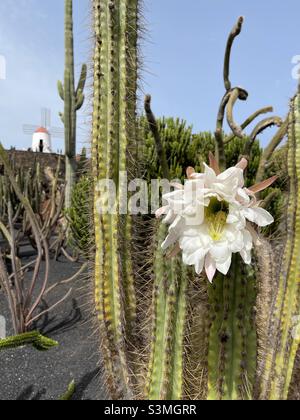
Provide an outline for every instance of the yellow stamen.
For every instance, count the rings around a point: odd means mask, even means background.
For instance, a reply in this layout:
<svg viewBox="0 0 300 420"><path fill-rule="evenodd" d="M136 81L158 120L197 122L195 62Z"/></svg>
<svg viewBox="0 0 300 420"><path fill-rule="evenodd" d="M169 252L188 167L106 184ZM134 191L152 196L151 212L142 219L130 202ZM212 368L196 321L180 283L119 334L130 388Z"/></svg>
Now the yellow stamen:
<svg viewBox="0 0 300 420"><path fill-rule="evenodd" d="M219 201L217 198L213 197L210 201L209 205L205 211L205 219L208 225L209 234L214 241L219 241L223 238L224 230L226 224L227 218L229 211L229 206L227 202L223 201Z"/></svg>
<svg viewBox="0 0 300 420"><path fill-rule="evenodd" d="M211 237L214 241L219 241L222 239L227 218L227 214L221 211L216 214L209 217L207 221L208 223L209 229L209 233Z"/></svg>

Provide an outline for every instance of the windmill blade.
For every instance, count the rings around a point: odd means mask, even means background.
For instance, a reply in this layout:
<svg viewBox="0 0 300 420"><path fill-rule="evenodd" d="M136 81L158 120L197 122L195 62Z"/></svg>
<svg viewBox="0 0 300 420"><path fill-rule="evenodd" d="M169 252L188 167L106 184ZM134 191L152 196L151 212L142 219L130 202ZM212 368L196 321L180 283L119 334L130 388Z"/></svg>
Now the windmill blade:
<svg viewBox="0 0 300 420"><path fill-rule="evenodd" d="M23 126L23 133L32 135L38 128L38 126L26 124L24 125Z"/></svg>
<svg viewBox="0 0 300 420"><path fill-rule="evenodd" d="M57 138L65 139L64 138L64 129L62 128L58 128L52 127L54 128L50 128L49 133L50 133L52 137Z"/></svg>

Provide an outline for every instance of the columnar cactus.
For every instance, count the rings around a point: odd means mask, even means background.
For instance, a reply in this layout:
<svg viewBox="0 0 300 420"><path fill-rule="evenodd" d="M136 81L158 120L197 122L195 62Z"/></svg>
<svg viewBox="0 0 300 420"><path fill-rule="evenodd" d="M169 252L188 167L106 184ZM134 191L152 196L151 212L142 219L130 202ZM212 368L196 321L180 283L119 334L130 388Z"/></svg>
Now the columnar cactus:
<svg viewBox="0 0 300 420"><path fill-rule="evenodd" d="M120 173L127 171L131 144L135 142L136 130L136 121L137 47L138 17L138 0L93 0L94 16L95 45L94 58L94 96L92 152L94 187L94 217L96 250L95 261L95 294L97 310L105 352L104 356L107 368L108 384L114 396L130 396L129 385L130 379L126 349L125 331L129 333L135 318L136 306L131 257L131 221L129 216L125 215L127 202L123 195L123 189ZM99 182L106 179L113 180L119 192L115 212L111 214L101 214L101 202L103 198L99 190Z"/></svg>
<svg viewBox="0 0 300 420"><path fill-rule="evenodd" d="M300 288L299 284L300 272L299 256L300 252L300 197L298 187L300 172L300 96L298 93L291 102L288 135L288 171L290 186L286 220L287 237L280 271L273 276L275 297L270 316L268 343L266 350L265 361L262 372L262 381L260 391L260 398L265 399L287 399L291 382L297 352L300 342L298 329L300 312Z"/></svg>
<svg viewBox="0 0 300 420"><path fill-rule="evenodd" d="M257 339L256 335L255 314L255 307L256 295L254 270L244 265L241 259L235 256L230 272L227 276L218 276L213 284L209 289L209 295L211 311L211 320L212 324L209 336L209 345L208 366L209 370L208 387L208 399L215 400L223 399L227 400L252 399L256 365Z"/></svg>
<svg viewBox="0 0 300 420"><path fill-rule="evenodd" d="M184 351L186 328L187 304L188 272L188 268L181 263L180 258L166 259L161 244L166 236L167 230L165 225L161 225L158 229L157 239L154 245L155 249L154 258L154 272L153 321L152 345L146 390L146 396L151 400L179 400L183 398L184 386Z"/></svg>
<svg viewBox="0 0 300 420"><path fill-rule="evenodd" d="M71 195L73 186L75 182L76 170L76 162L75 158L76 154L76 127L77 119L76 115L83 105L85 99L83 94L87 76L87 65L83 63L80 78L76 89L75 84L74 55L73 22L73 0L65 0L65 62L64 85L60 80L58 83L58 91L61 98L64 102L64 113L60 113L61 118L65 128L65 144L66 166L66 184L65 207L69 208L71 204Z"/></svg>

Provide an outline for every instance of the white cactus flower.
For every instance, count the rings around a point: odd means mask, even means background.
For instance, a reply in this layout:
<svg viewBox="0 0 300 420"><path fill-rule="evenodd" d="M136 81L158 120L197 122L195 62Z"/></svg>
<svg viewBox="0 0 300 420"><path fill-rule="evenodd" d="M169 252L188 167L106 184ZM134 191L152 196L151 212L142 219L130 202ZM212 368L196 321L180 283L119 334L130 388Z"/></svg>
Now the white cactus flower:
<svg viewBox="0 0 300 420"><path fill-rule="evenodd" d="M176 244L176 250L182 251L183 262L190 266L194 266L197 274L201 273L204 269L210 282L212 282L217 270L226 276L230 268L233 253L239 253L246 264L251 264L251 255L253 247L252 230L249 221L261 227L267 226L274 222L273 216L265 210L259 207L255 194L272 185L276 178L276 176L260 184L248 189L244 187L244 172L248 162L244 159L236 166L221 173L214 157L210 154L210 166L205 165L205 173L197 173L190 167L187 172L188 179L184 187L176 184L175 191L162 197L167 201L168 205L160 209L156 212L157 218L165 213L164 223L169 224L169 234L161 246L165 249Z"/></svg>

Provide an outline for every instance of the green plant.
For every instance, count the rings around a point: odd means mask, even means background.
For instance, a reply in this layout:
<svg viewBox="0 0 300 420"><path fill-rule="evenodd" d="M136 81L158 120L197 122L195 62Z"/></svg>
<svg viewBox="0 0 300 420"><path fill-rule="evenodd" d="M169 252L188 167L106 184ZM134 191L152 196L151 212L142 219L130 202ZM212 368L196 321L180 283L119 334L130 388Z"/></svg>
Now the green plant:
<svg viewBox="0 0 300 420"><path fill-rule="evenodd" d="M64 113L60 114L63 123L65 128L65 143L66 169L66 184L65 207L70 208L71 200L72 189L76 181L76 133L77 111L80 110L84 102L84 91L87 75L87 68L86 64L83 64L77 88L75 86L74 53L73 26L73 0L65 0L65 65L64 84L59 81L58 84L58 91L61 98L64 102Z"/></svg>
<svg viewBox="0 0 300 420"><path fill-rule="evenodd" d="M138 0L93 0L95 41L94 60L94 99L92 149L92 155L94 190L95 266L95 286L96 308L100 325L103 353L106 369L108 386L114 396L132 396L129 386L130 378L126 348L125 331L129 334L135 320L136 307L131 255L131 217L118 214L123 200L120 172L126 171L132 144L136 137L136 94L138 65L137 60ZM112 179L120 192L116 205L116 214L100 214L103 197L100 192L100 182L106 179ZM124 296L125 312L121 297Z"/></svg>
<svg viewBox="0 0 300 420"><path fill-rule="evenodd" d="M38 311L45 296L62 283L68 283L76 277L59 282L49 287L48 286L50 267L50 249L55 246L49 244L54 228L61 214L61 210L63 195L60 198L60 202L57 207L56 198L56 190L59 168L55 177L51 171L47 174L52 180L52 196L48 203L47 211L47 215L41 215L45 218L35 214L27 196L23 195L20 186L10 165L8 155L0 142L0 161L3 165L5 174L7 177L19 202L19 208L23 208L23 223L26 227L21 227L21 232L25 229L30 232L31 241L37 252L36 258L24 265L18 256L17 248L18 244L16 239L20 233L17 229L16 222L17 218L13 211L11 203L7 203L8 210L7 221L0 220L0 231L6 242L6 255L3 255L2 249L0 249L0 284L8 303L14 329L16 334L21 334L29 332L32 327L33 323L55 308L67 298L72 291L72 289L60 300L50 307L42 311ZM26 271L33 266L31 280L27 283L25 277ZM6 257L11 261L11 273L9 273L5 258ZM86 268L83 266L78 273L79 274ZM54 244L58 241L55 239Z"/></svg>
<svg viewBox="0 0 300 420"><path fill-rule="evenodd" d="M59 400L64 401L72 400L73 395L74 396L76 389L76 385L74 379L68 386L68 388L64 395L62 395L59 399Z"/></svg>
<svg viewBox="0 0 300 420"><path fill-rule="evenodd" d="M90 197L91 187L91 180L89 176L83 175L75 185L72 192L71 207L65 212L70 226L70 235L69 239L71 246L80 251L83 256L88 257L91 244L90 233L90 217L89 219L90 204L86 197Z"/></svg>
<svg viewBox="0 0 300 420"><path fill-rule="evenodd" d="M244 130L260 116L271 111L271 106L255 112L241 126L234 120L234 109L238 100L247 100L247 90L232 86L229 73L232 44L242 30L243 18L239 19L229 36L225 53L224 68L225 93L221 101L214 135L207 133L192 136L191 129L186 129L183 122L168 120L156 120L150 106L150 97L146 96L145 107L149 128L145 127L145 120L139 121L142 134L142 145L138 144L135 115L137 71L138 0L94 1L95 50L94 55L94 98L92 154L94 187L95 277L95 298L101 337L103 359L109 391L114 398L172 399L176 400L196 398L226 400L287 398L299 341L292 338L292 321L299 312L299 241L297 203L299 119L298 97L293 103L289 122L276 117L265 118L257 124L248 136ZM266 207L278 205L278 217L284 214L282 207L286 185L285 174L270 188L275 178L263 182L266 172L278 171L280 151L275 152L289 130L289 167L291 186L288 214L288 236L283 266L279 270L280 258L275 260L273 246L278 234L284 236L284 229L277 224L272 243L251 225L247 226L255 243L255 262L249 267L235 254L228 275L218 275L210 285L206 277L189 269L176 254L181 251L178 245L167 255L160 246L166 235L167 227L148 217L122 215L119 211L123 204L123 191L120 171L135 174L136 166L131 158L137 150L137 163L141 162L141 170L146 169L145 179L179 176L183 178L188 165L193 164L199 171L203 162L210 160L210 165L217 173L239 162L246 174L246 187L255 186L247 190L254 201L248 207L255 206L254 193ZM107 194L100 189L101 182L108 179L113 180L119 193L115 213L102 212L107 204ZM274 125L279 127L269 146L262 150L257 139L260 133ZM233 134L226 137L223 127L225 116ZM190 179L193 168L188 168L187 174ZM250 163L246 170L246 158ZM284 168L283 160L279 166ZM215 150L217 158L212 155ZM281 269L279 280L277 274Z"/></svg>
<svg viewBox="0 0 300 420"><path fill-rule="evenodd" d="M300 121L300 94L297 94L291 102L288 136L288 172L290 185L286 221L287 236L284 249L280 271L274 275L274 305L268 324L269 340L262 372L261 398L274 400L287 399L292 379L296 356L300 341L298 329L300 300L299 275L300 234L299 217L299 195L298 186L300 171L299 157L300 143L299 125Z"/></svg>
<svg viewBox="0 0 300 420"><path fill-rule="evenodd" d="M17 336L5 338L6 339L0 339L0 351L31 345L35 348L40 351L46 351L58 345L59 344L55 341L46 337L42 336L39 332L34 331L32 332L25 333Z"/></svg>

